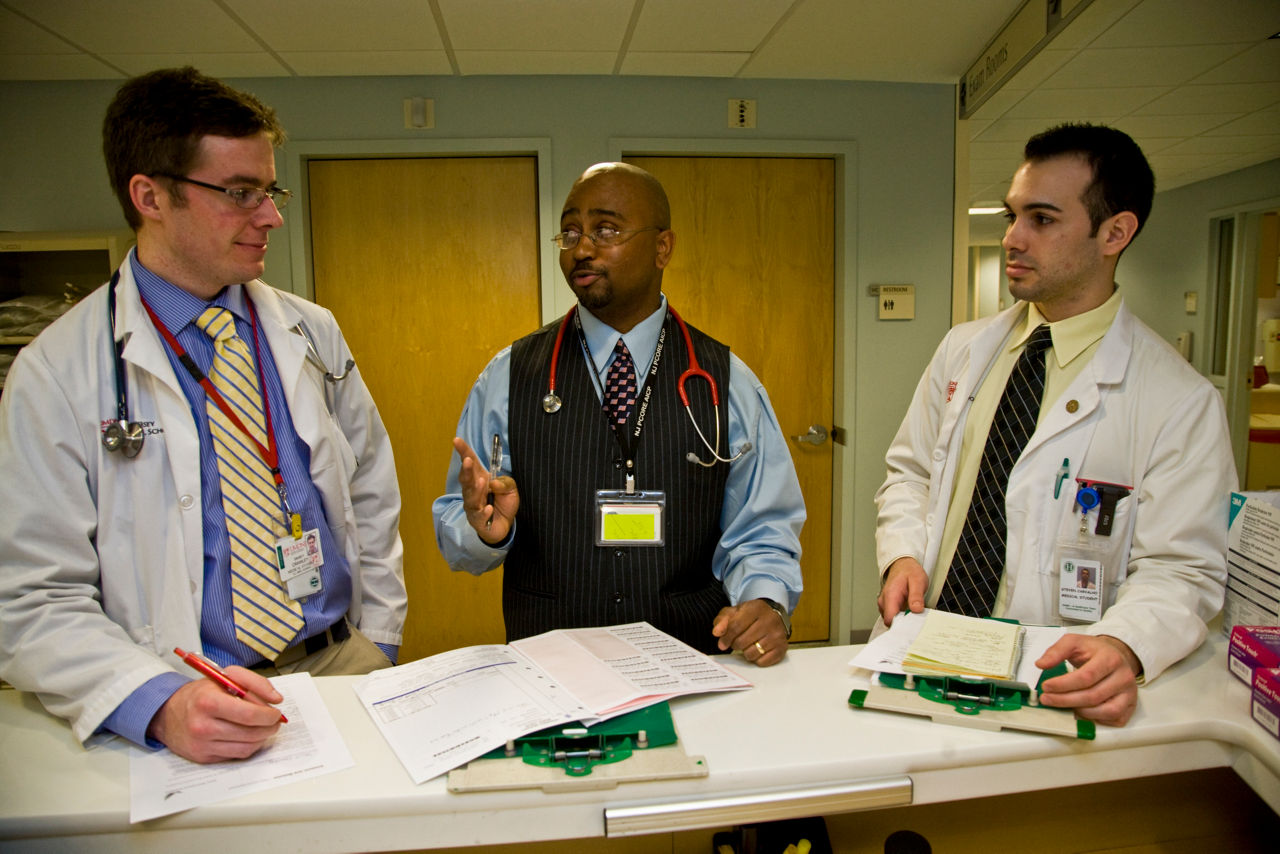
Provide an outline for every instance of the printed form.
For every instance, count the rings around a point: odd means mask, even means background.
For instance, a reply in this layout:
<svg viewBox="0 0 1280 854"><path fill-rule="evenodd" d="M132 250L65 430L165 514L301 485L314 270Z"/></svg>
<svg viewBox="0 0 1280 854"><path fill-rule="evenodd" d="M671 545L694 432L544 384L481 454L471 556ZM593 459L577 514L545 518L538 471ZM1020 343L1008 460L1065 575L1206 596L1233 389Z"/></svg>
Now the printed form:
<svg viewBox="0 0 1280 854"><path fill-rule="evenodd" d="M516 737L555 725L580 721L590 724L679 695L750 688L750 683L693 649L643 622L613 627L554 631L505 645L477 646L455 650L369 675L355 686L357 695L415 783L421 783L480 756Z"/></svg>
<svg viewBox="0 0 1280 854"><path fill-rule="evenodd" d="M149 751L133 746L130 751L130 822L139 822L196 807L330 773L352 766L354 762L331 715L321 699L309 673L300 673L274 677L271 682L285 699L278 707L288 720L264 748L248 759L200 765L177 756L168 750Z"/></svg>

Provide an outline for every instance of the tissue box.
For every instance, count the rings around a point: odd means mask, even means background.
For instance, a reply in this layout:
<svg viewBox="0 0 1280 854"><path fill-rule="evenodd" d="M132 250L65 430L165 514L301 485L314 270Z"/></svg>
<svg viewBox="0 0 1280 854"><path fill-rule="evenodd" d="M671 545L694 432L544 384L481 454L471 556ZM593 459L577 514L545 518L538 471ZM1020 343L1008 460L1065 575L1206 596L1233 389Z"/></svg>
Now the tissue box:
<svg viewBox="0 0 1280 854"><path fill-rule="evenodd" d="M1253 671L1257 668L1280 668L1280 627L1270 626L1247 626L1239 625L1232 629L1228 653L1228 666L1233 675L1249 685L1253 685Z"/></svg>
<svg viewBox="0 0 1280 854"><path fill-rule="evenodd" d="M1273 737L1280 739L1280 668L1259 668L1254 671L1251 708L1252 717Z"/></svg>

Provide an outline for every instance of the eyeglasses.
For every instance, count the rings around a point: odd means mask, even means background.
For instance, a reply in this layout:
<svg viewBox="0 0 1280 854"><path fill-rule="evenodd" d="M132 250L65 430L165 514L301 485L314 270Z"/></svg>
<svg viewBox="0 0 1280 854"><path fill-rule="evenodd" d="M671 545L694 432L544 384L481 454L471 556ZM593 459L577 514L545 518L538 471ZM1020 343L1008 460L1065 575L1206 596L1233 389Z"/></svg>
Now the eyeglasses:
<svg viewBox="0 0 1280 854"><path fill-rule="evenodd" d="M588 237L595 246L615 246L625 242L634 234L647 231L661 231L665 229L657 227L650 227L628 230L619 230L609 227L600 227L588 233L570 230L564 231L553 236L550 240L562 251L574 249L582 237Z"/></svg>
<svg viewBox="0 0 1280 854"><path fill-rule="evenodd" d="M248 187L227 188L183 176L164 173L158 173L158 177L163 177L222 193L231 198L237 207L244 209L257 209L267 197L271 198L278 211L285 208L292 195L292 191L274 186L268 188Z"/></svg>

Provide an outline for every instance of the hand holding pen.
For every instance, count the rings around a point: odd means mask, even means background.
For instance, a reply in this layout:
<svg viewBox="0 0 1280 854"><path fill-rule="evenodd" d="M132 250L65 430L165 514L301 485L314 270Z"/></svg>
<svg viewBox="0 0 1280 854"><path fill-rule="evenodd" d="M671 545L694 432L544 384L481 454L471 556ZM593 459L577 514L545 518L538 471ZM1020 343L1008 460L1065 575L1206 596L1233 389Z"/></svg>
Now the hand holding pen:
<svg viewBox="0 0 1280 854"><path fill-rule="evenodd" d="M249 700L253 695L241 685L233 680L220 668L215 664L202 657L175 647L174 652L188 665L223 688L228 693L240 699ZM280 716L280 723L288 723L287 719L282 712Z"/></svg>
<svg viewBox="0 0 1280 854"><path fill-rule="evenodd" d="M508 455L504 461L501 435L494 434L488 461L482 461L476 451L461 437L455 437L452 443L460 462L457 472L457 481L467 522L483 542L493 545L501 542L509 536L519 507L518 488L510 474L501 474L503 461L510 463Z"/></svg>

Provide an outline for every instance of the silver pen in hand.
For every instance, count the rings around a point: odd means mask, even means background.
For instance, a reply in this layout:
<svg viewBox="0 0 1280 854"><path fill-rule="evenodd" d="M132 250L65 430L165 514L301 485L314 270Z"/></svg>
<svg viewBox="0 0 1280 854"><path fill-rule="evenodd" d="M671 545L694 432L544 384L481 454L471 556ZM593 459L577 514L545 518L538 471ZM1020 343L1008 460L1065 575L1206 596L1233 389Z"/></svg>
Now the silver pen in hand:
<svg viewBox="0 0 1280 854"><path fill-rule="evenodd" d="M492 489L492 482L498 478L502 459L502 444L500 434L494 433L492 442L490 458L489 479L490 489L487 495L487 503L493 508L489 518L486 522L486 528L490 528L493 516L496 512L496 507L493 507L494 501L494 495Z"/></svg>

